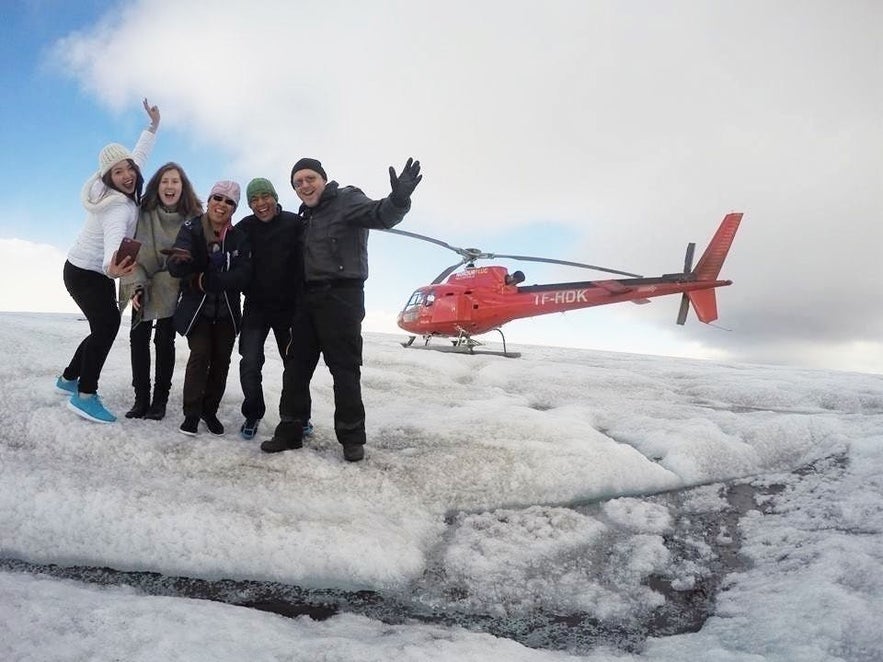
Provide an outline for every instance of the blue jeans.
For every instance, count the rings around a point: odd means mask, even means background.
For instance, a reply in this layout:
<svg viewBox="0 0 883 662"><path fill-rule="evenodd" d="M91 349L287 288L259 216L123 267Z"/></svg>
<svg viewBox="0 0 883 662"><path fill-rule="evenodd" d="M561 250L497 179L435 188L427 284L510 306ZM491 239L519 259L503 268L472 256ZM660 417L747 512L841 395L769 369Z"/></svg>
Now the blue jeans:
<svg viewBox="0 0 883 662"><path fill-rule="evenodd" d="M271 329L284 365L287 350L291 337L292 311L263 309L246 304L242 320L239 340L240 366L240 381L244 398L241 409L243 416L248 419L263 419L266 409L262 385L262 369L265 362L264 346Z"/></svg>

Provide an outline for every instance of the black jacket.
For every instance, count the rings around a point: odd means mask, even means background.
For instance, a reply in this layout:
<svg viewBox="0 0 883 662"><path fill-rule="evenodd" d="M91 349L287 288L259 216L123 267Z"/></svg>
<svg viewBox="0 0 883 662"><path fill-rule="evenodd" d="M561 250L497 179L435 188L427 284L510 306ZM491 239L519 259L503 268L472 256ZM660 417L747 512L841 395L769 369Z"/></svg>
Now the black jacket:
<svg viewBox="0 0 883 662"><path fill-rule="evenodd" d="M301 204L300 214L306 223L304 231L304 275L306 283L325 282L343 279L365 281L368 276L368 263L367 246L369 229L387 229L399 224L410 208L410 200L406 207L399 207L388 197L378 201L368 198L360 189L350 186L339 188L338 182L332 181L326 185L318 205L314 209Z"/></svg>
<svg viewBox="0 0 883 662"><path fill-rule="evenodd" d="M170 274L181 279L181 289L174 317L175 330L186 337L198 317L213 319L232 319L237 333L241 319L240 292L248 286L251 276L251 251L246 234L230 226L218 248L224 255L221 268L215 267L210 260L201 215L184 222L174 244L174 248L181 248L190 252L192 260L184 262L170 259L168 265Z"/></svg>
<svg viewBox="0 0 883 662"><path fill-rule="evenodd" d="M296 293L301 284L303 271L302 241L303 237L303 220L296 214L284 210L279 206L275 217L266 223L253 215L243 218L235 227L248 237L252 258L252 278L244 292L246 309L254 306L271 311L293 311L296 301Z"/></svg>

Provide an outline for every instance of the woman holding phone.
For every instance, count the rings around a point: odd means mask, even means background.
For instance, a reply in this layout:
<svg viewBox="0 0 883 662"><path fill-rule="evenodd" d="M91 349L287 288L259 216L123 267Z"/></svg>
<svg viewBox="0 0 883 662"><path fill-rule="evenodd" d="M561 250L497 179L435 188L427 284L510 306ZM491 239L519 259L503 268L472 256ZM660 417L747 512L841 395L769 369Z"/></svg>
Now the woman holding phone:
<svg viewBox="0 0 883 662"><path fill-rule="evenodd" d="M121 311L130 300L133 308L130 336L132 383L135 393L134 405L124 414L128 418L145 418L160 421L165 415L175 364L175 331L173 319L180 288L180 280L169 273L167 253L172 247L185 220L203 214L203 206L183 168L175 162L168 162L160 167L145 186L135 237L142 243L134 272L120 279L120 301ZM155 368L152 401L151 396L151 363L150 344L152 331L155 345Z"/></svg>
<svg viewBox="0 0 883 662"><path fill-rule="evenodd" d="M133 151L117 143L108 144L99 152L98 171L87 180L81 192L81 199L87 214L85 223L74 245L68 253L63 272L65 287L88 321L90 333L80 343L66 368L56 381L56 389L70 395L67 407L82 417L95 422L110 423L117 419L103 405L97 393L100 373L119 329L121 314L117 304L114 279L131 275L135 269L135 261L130 254L118 261L117 255L124 238L132 238L135 232L144 180L141 171L153 147L160 118L160 110L143 99L143 105L151 123L142 133Z"/></svg>

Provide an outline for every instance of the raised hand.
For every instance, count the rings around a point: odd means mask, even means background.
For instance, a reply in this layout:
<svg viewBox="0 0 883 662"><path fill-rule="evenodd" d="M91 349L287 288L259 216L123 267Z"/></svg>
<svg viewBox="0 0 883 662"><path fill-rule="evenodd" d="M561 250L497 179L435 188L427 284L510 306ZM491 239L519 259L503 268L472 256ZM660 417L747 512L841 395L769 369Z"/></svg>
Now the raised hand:
<svg viewBox="0 0 883 662"><path fill-rule="evenodd" d="M158 127L160 122L160 112L158 106L155 105L151 106L146 98L143 98L143 104L144 108L151 120L150 128L155 131Z"/></svg>
<svg viewBox="0 0 883 662"><path fill-rule="evenodd" d="M393 167L389 167L390 182L392 191L391 196L394 202L401 207L407 206L410 197L416 187L422 179L420 172L420 162L409 157L400 175L397 175Z"/></svg>

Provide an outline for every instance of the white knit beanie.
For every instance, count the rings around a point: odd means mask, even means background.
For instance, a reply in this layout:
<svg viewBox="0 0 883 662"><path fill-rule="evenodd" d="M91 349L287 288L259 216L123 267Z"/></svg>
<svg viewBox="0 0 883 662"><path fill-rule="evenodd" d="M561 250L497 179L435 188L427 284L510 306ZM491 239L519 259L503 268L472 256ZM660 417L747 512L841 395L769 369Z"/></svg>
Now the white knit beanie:
<svg viewBox="0 0 883 662"><path fill-rule="evenodd" d="M125 146L117 143L112 143L105 146L99 154L99 177L103 177L113 166L122 161L129 159L133 159L133 156Z"/></svg>

